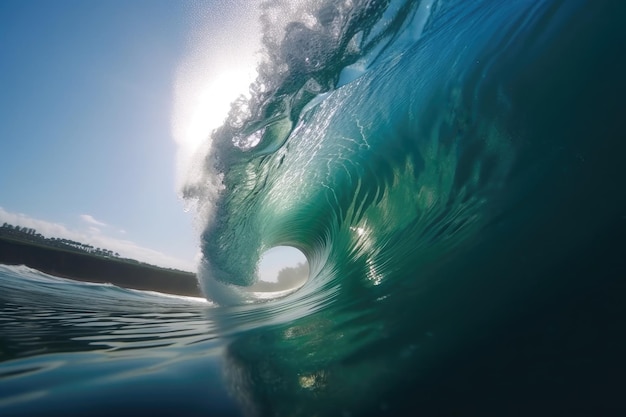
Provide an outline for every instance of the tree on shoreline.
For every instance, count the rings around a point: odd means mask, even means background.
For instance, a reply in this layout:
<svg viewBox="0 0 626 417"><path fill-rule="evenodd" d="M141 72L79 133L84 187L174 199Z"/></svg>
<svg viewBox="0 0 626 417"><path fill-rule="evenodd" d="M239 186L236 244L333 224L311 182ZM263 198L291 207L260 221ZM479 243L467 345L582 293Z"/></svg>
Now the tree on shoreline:
<svg viewBox="0 0 626 417"><path fill-rule="evenodd" d="M93 255L104 257L113 257L118 258L120 257L119 253L107 249L95 248L92 245L79 242L69 239L52 237L48 238L37 232L34 228L30 228L17 226L4 222L0 230L0 236L7 235L15 238L19 238L26 241L32 241L49 246L69 249Z"/></svg>

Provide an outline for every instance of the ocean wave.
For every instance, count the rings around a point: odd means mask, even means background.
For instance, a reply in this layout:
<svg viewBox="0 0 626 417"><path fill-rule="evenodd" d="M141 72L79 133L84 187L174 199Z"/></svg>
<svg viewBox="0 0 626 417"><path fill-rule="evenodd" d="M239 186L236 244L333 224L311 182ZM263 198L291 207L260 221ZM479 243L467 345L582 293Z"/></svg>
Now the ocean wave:
<svg viewBox="0 0 626 417"><path fill-rule="evenodd" d="M302 409L336 413L333 392L346 394L336 400L348 409L374 409L403 399L393 388L419 385L421 364L436 366L479 343L480 336L515 322L531 306L544 313L558 298L567 312L581 288L612 286L621 262L613 256L625 203L621 187L624 177L621 104L624 94L624 32L620 27L625 7L580 0L535 2L454 1L305 3L294 8L275 1L264 5L264 62L259 68L259 78L251 89L251 99L237 101L226 124L215 132L205 161L204 182L189 184L186 195L212 207L202 238L203 261L199 275L205 296L222 305L244 304L234 318L223 318L222 327L230 330L241 317L252 317L250 329L266 323L261 336L254 332L238 337L228 350L229 372L244 403L271 410L271 415L299 415L290 405L281 405L280 398L297 398ZM241 289L256 282L258 258L268 249L280 245L295 247L305 255L310 265L309 281L296 292L269 303L260 303ZM221 187L215 199L202 202L206 187L217 179ZM598 282L590 278L604 265L614 265ZM293 376L278 387L273 380ZM404 368L416 371L412 375L399 374ZM608 258L595 256L599 246ZM365 397L379 403L362 404Z"/></svg>

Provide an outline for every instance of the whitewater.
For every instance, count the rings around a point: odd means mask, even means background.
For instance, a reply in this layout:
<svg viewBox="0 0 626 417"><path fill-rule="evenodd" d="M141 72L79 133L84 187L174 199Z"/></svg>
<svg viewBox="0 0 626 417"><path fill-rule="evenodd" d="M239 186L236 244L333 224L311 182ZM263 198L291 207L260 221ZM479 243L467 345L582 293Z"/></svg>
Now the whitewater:
<svg viewBox="0 0 626 417"><path fill-rule="evenodd" d="M326 2L263 2L260 7L260 64L248 94L236 99L223 125L209 134L183 192L203 223L199 284L207 299L192 299L64 280L22 267L0 267L0 415L122 415L343 416L420 415L431 416L622 415L626 410L621 390L625 366L626 224L624 102L626 95L626 3L618 1L564 0L389 1L345 0ZM309 277L299 289L262 297L248 289L258 278L258 263L265 252L280 245L295 248L308 259Z"/></svg>

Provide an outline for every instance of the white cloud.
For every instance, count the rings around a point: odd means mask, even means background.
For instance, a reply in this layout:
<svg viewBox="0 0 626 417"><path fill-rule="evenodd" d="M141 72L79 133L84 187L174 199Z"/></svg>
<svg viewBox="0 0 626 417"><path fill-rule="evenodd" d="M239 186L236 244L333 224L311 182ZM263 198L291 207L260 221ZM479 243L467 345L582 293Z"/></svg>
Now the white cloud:
<svg viewBox="0 0 626 417"><path fill-rule="evenodd" d="M7 223L18 226L37 229L35 230L47 237L59 237L70 238L73 233L62 224L58 223L53 223L32 218L24 214L7 212L4 208L0 206L0 223Z"/></svg>
<svg viewBox="0 0 626 417"><path fill-rule="evenodd" d="M0 205L0 224L5 222L16 226L32 228L46 237L52 237L69 239L119 253L121 257L133 259L154 265L185 270L194 271L197 265L192 262L173 257L152 249L143 247L129 240L119 239L105 235L96 225L107 226L104 222L99 221L89 215L80 215L82 220L90 225L85 230L72 230L61 224L33 218L25 214L8 212Z"/></svg>
<svg viewBox="0 0 626 417"><path fill-rule="evenodd" d="M105 227L108 225L105 223L97 220L92 216L88 214L84 214L80 215L80 217L83 221L93 226L101 227Z"/></svg>
<svg viewBox="0 0 626 417"><path fill-rule="evenodd" d="M97 234L101 233L101 230L98 228L93 226L89 226L87 230L92 234Z"/></svg>

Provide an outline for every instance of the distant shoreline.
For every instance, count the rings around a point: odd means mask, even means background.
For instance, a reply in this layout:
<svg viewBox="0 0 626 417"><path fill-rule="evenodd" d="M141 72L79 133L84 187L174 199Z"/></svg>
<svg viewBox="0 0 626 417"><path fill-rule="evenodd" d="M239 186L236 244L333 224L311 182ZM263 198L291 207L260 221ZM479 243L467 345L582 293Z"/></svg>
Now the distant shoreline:
<svg viewBox="0 0 626 417"><path fill-rule="evenodd" d="M203 297L195 273L163 268L131 260L100 256L88 253L68 250L27 241L14 237L0 236L0 263L10 265L24 265L55 276L87 282L102 283L108 283L122 287L140 290L146 290L185 296Z"/></svg>

